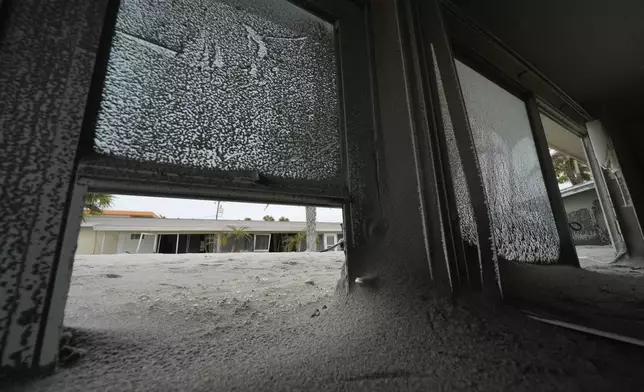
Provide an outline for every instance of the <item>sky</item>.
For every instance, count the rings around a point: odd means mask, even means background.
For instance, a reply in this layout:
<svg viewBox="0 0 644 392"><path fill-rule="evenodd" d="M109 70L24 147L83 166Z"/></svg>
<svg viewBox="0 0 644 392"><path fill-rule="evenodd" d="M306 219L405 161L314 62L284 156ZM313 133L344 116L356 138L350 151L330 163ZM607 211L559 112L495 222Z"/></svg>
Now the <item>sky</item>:
<svg viewBox="0 0 644 392"><path fill-rule="evenodd" d="M163 198L122 195L114 195L115 199L109 210L118 210L151 211L169 218L215 219L216 202L203 200L198 200ZM256 220L261 220L266 215L272 215L276 220L282 217L287 217L291 221L305 221L305 206L289 206L272 204L268 205L264 204L232 202L221 202L223 213L218 219L241 220L247 217ZM338 208L327 208L317 207L317 222L342 222L342 211Z"/></svg>

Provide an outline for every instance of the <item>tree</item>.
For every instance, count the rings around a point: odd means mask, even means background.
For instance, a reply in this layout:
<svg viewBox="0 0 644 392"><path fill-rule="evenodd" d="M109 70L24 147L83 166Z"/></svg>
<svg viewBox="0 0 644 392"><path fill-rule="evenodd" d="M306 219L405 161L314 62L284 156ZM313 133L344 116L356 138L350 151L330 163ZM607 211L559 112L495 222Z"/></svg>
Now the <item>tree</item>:
<svg viewBox="0 0 644 392"><path fill-rule="evenodd" d="M305 206L306 220L306 237L307 251L316 251L316 242L317 238L316 225L316 207Z"/></svg>
<svg viewBox="0 0 644 392"><path fill-rule="evenodd" d="M91 215L98 215L102 214L104 209L109 207L113 204L114 198L113 196L108 194L94 193L86 193L84 200L84 208L83 217Z"/></svg>
<svg viewBox="0 0 644 392"><path fill-rule="evenodd" d="M247 239L249 240L251 239L251 235L247 232L247 227L243 227L229 226L232 230L231 234L234 240L232 248L232 252L235 252L238 240L243 240Z"/></svg>
<svg viewBox="0 0 644 392"><path fill-rule="evenodd" d="M581 163L577 160L558 151L555 151L551 156L556 176L559 183L570 182L573 186L591 180L590 169L585 164Z"/></svg>
<svg viewBox="0 0 644 392"><path fill-rule="evenodd" d="M266 221L275 221L274 217L270 216L271 215L267 215L263 217L263 220Z"/></svg>
<svg viewBox="0 0 644 392"><path fill-rule="evenodd" d="M299 232L294 235L283 238L283 244L285 252L296 252L300 249L300 245L306 238L306 232Z"/></svg>
<svg viewBox="0 0 644 392"><path fill-rule="evenodd" d="M249 217L244 218L245 221L249 221L253 220Z"/></svg>
<svg viewBox="0 0 644 392"><path fill-rule="evenodd" d="M280 217L278 220L281 222L288 222L290 221L289 218L285 217Z"/></svg>

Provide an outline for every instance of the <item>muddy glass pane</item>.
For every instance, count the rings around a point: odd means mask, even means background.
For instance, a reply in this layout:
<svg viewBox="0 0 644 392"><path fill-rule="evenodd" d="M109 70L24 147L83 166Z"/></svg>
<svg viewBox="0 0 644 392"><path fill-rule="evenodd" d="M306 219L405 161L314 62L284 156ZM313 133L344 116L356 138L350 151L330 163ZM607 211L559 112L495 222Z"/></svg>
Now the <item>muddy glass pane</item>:
<svg viewBox="0 0 644 392"><path fill-rule="evenodd" d="M201 0L179 1L123 0L118 14L95 136L95 149L98 153L132 160L205 169L234 170L256 170L263 174L289 178L324 180L337 177L340 171L340 156L333 26L284 0L227 1Z"/></svg>
<svg viewBox="0 0 644 392"><path fill-rule="evenodd" d="M436 74L437 87L440 104L442 121L444 129L451 174L454 188L454 195L456 203L462 239L473 245L478 244L477 234L472 205L455 137L453 127L441 76L434 51L434 48L432 44L432 54L434 66Z"/></svg>
<svg viewBox="0 0 644 392"><path fill-rule="evenodd" d="M559 239L550 205L533 139L526 107L524 102L465 65L456 60L456 66L469 119L480 165L492 220L498 256L507 260L546 263L555 263L559 255Z"/></svg>

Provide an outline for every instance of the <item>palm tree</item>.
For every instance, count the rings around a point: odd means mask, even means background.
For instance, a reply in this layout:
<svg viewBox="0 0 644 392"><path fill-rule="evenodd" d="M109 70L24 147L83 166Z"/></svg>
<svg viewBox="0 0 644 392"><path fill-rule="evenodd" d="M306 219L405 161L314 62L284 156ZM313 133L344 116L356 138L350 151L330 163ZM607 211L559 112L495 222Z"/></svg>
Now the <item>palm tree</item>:
<svg viewBox="0 0 644 392"><path fill-rule="evenodd" d="M229 234L227 233L222 233L224 232L220 233L209 235L209 237L207 245L209 250L207 251L212 252L212 246L214 245L216 246L215 250L217 254L221 252L221 248L226 246L228 242L229 238Z"/></svg>
<svg viewBox="0 0 644 392"><path fill-rule="evenodd" d="M579 163L576 159L566 155L558 151L551 154L551 157L557 178L558 182L561 183L569 182L574 186L590 180L592 179L589 167L582 163Z"/></svg>
<svg viewBox="0 0 644 392"><path fill-rule="evenodd" d="M306 222L306 237L307 251L317 251L317 242L316 219L316 207L310 206L305 206ZM265 210L268 208L269 204L266 204Z"/></svg>
<svg viewBox="0 0 644 392"><path fill-rule="evenodd" d="M97 193L87 193L84 198L84 203L83 218L90 215L98 215L102 214L104 209L110 207L113 203L114 199L113 195Z"/></svg>
<svg viewBox="0 0 644 392"><path fill-rule="evenodd" d="M284 250L287 252L296 252L300 249L300 245L306 238L306 232L299 232L294 235L284 238L283 242Z"/></svg>
<svg viewBox="0 0 644 392"><path fill-rule="evenodd" d="M229 226L232 230L231 234L234 239L233 245L232 248L232 252L235 252L237 242L240 240L251 239L251 235L247 232L247 227L241 227Z"/></svg>

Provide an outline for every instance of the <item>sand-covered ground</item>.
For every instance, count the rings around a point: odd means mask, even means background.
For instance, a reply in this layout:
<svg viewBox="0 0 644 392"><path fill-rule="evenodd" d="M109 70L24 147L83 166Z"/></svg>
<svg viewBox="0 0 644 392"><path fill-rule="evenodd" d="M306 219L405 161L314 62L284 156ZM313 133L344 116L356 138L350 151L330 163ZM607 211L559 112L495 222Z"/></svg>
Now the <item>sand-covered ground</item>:
<svg viewBox="0 0 644 392"><path fill-rule="evenodd" d="M320 310L334 293L344 259L344 252L304 253L254 253L151 255L90 255L78 256L75 261L71 286L65 314L66 327L94 329L132 330L149 328L150 323L160 323L173 331L184 328L222 329L268 319L282 312L300 312L305 316Z"/></svg>
<svg viewBox="0 0 644 392"><path fill-rule="evenodd" d="M453 391L571 391L642 390L644 353L640 348L542 324L506 306L489 305L476 296L450 297L430 286L400 287L386 283L379 289L356 287L350 296L334 293L344 255L340 252L306 254L139 255L81 256L77 258L66 316L65 355L81 353L47 378L0 387L4 391L166 391Z"/></svg>

